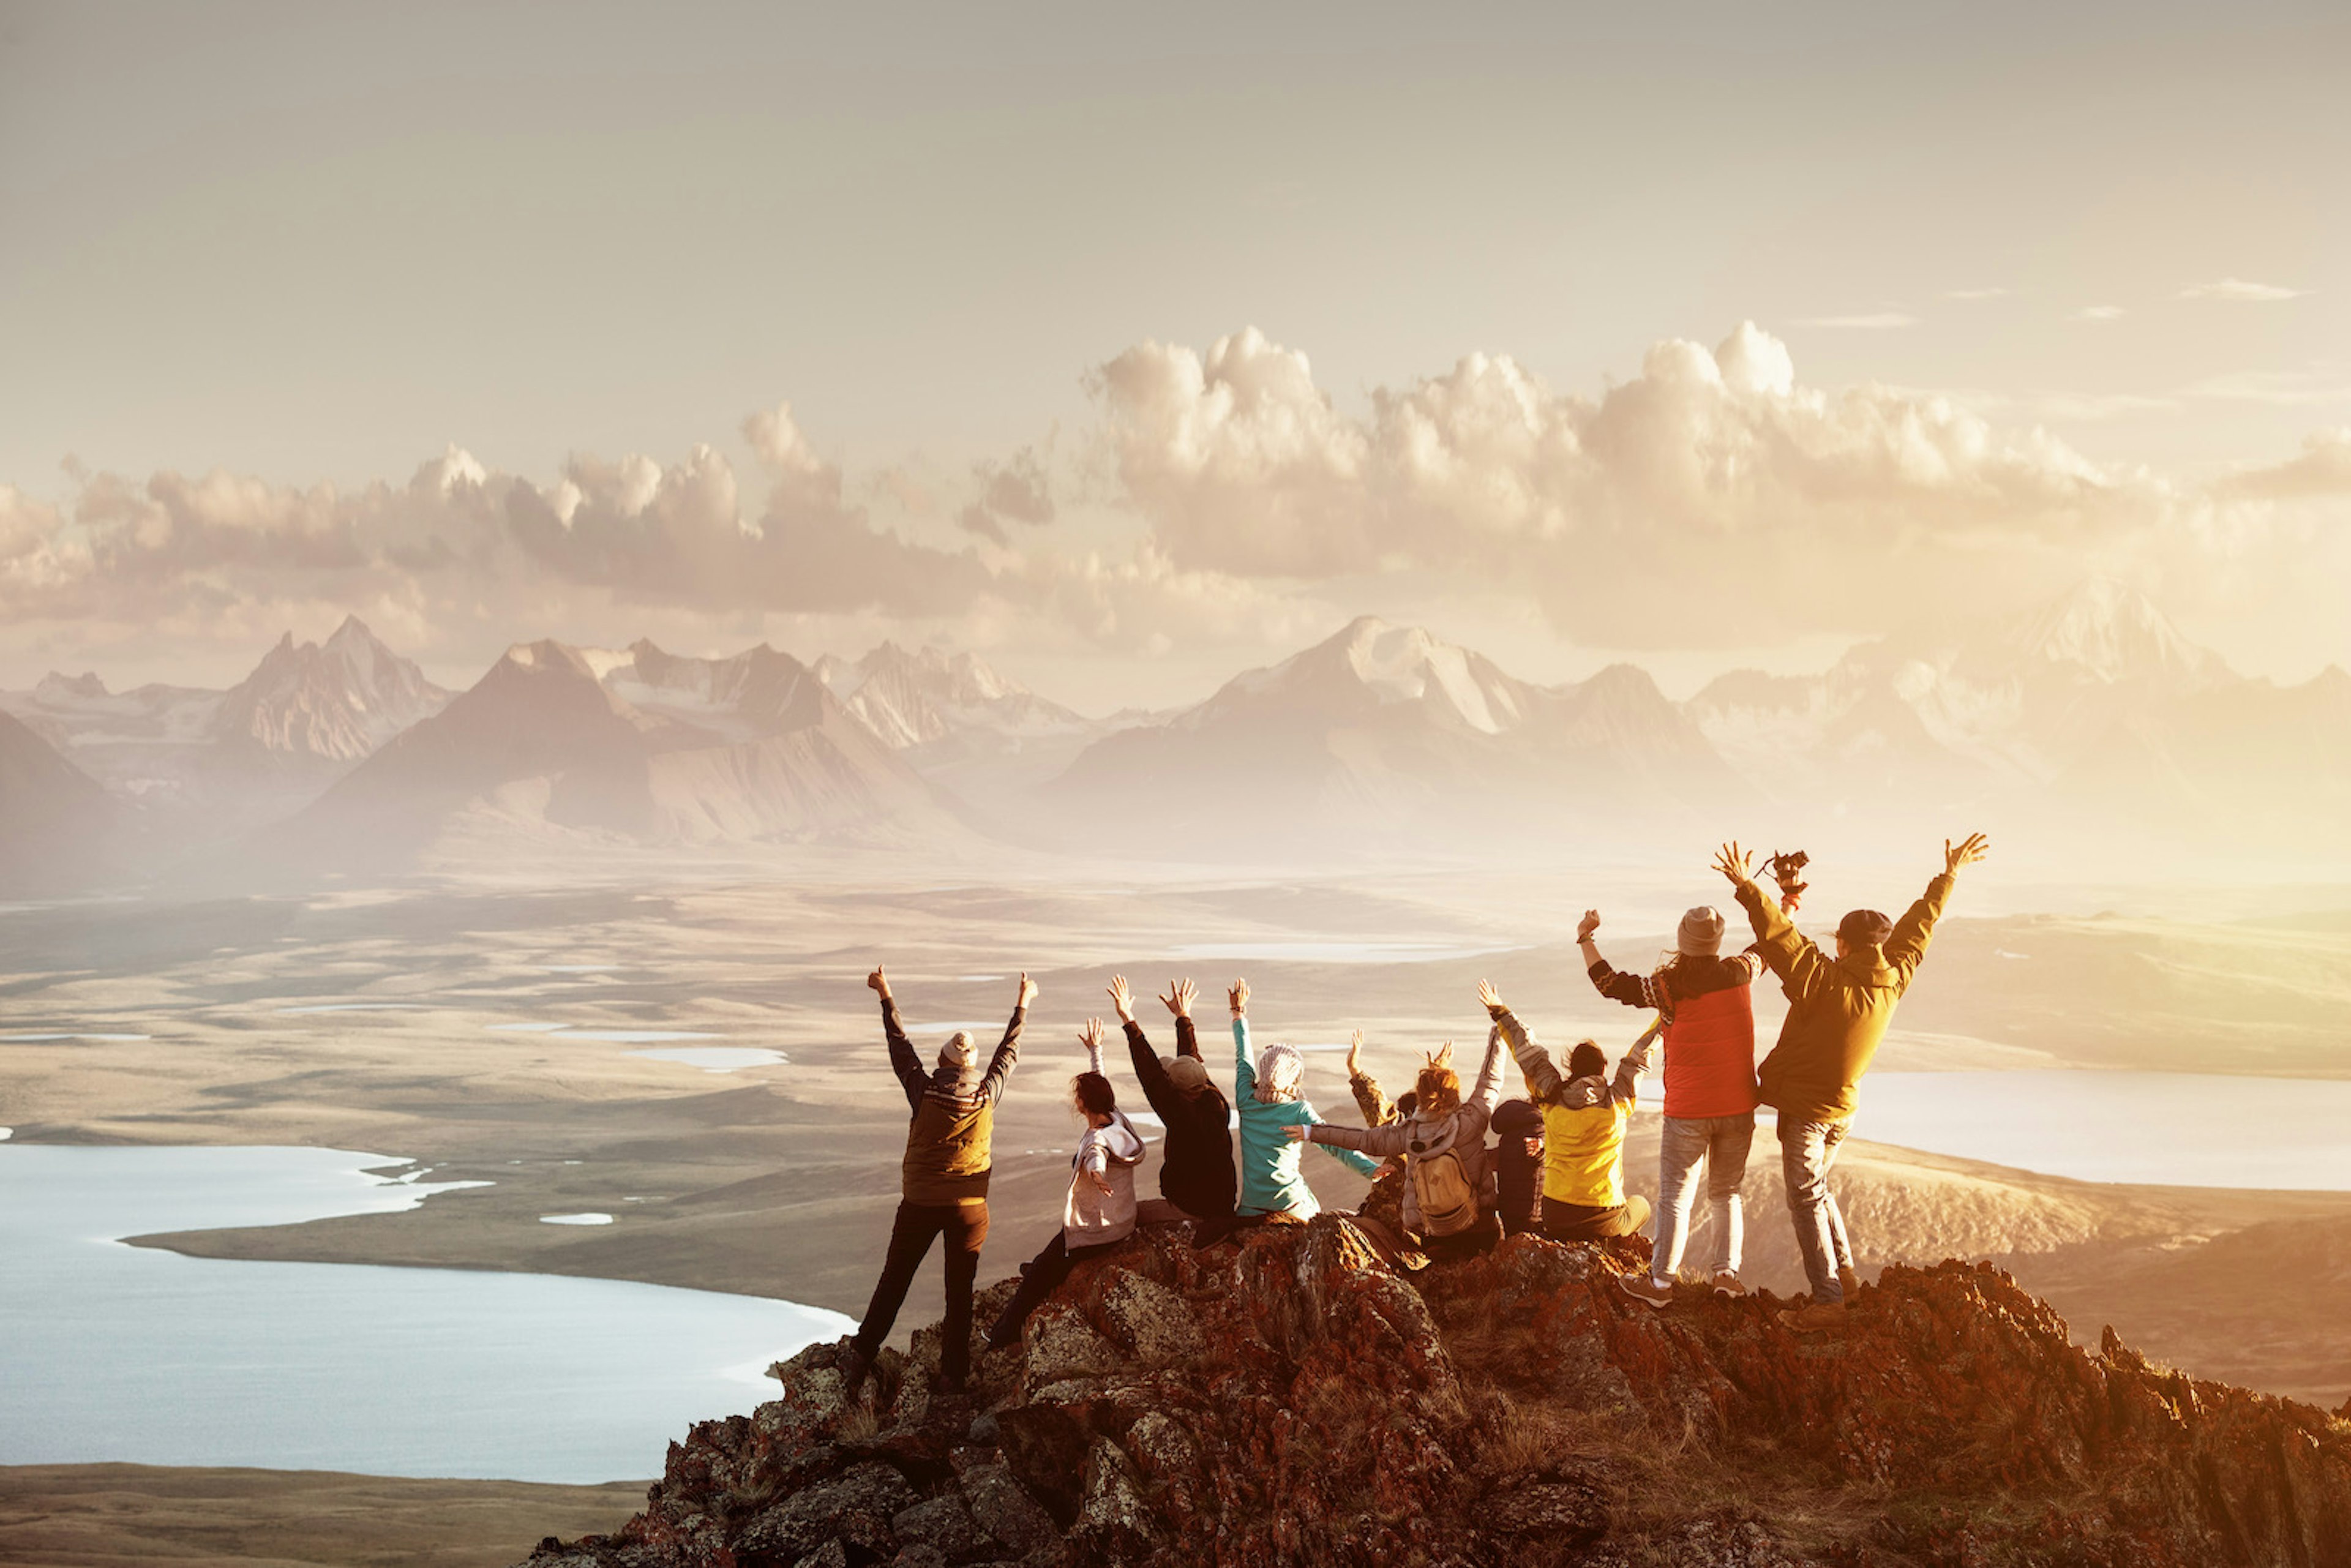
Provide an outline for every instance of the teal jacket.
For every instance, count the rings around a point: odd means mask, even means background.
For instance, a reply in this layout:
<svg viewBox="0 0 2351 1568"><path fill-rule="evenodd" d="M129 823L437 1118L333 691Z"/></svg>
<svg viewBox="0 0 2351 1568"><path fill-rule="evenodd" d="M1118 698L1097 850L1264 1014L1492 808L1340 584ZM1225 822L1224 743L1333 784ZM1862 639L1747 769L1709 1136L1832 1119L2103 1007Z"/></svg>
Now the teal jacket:
<svg viewBox="0 0 2351 1568"><path fill-rule="evenodd" d="M1285 1129L1297 1124L1319 1124L1323 1121L1304 1098L1267 1103L1255 1098L1256 1073L1246 1018L1236 1018L1232 1024L1237 1053L1234 1103L1239 1124L1240 1187L1237 1213L1247 1217L1293 1210L1305 1218L1319 1211L1319 1204L1299 1167L1303 1145L1290 1140ZM1326 1153L1367 1177L1377 1174L1381 1162L1352 1150L1319 1145Z"/></svg>

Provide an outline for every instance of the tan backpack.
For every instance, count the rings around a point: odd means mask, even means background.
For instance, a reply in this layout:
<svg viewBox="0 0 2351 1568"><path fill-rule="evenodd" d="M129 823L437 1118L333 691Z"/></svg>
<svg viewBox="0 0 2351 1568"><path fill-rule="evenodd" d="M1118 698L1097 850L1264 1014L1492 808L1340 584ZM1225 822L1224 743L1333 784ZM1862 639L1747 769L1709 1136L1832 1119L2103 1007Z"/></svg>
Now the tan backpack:
<svg viewBox="0 0 2351 1568"><path fill-rule="evenodd" d="M1411 1179L1424 1234L1436 1237L1455 1235L1469 1228L1479 1220L1479 1194L1456 1150L1450 1146L1439 1152L1423 1155L1410 1162Z"/></svg>

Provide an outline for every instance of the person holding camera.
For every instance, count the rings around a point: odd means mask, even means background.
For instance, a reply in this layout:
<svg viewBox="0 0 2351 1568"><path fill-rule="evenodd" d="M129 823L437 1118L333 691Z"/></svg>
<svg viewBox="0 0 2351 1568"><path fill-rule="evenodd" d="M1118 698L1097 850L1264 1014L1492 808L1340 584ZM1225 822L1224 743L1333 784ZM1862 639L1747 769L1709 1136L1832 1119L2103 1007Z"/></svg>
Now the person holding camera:
<svg viewBox="0 0 2351 1568"><path fill-rule="evenodd" d="M1781 982L1790 1006L1778 1041L1759 1070L1760 1099L1776 1110L1787 1200L1812 1292L1812 1302L1780 1314L1790 1326L1806 1330L1839 1327L1848 1298L1858 1287L1849 1234L1826 1178L1858 1107L1857 1087L1916 974L1961 868L1986 858L1989 840L1978 832L1956 845L1945 841L1946 865L1897 923L1873 910L1851 910L1838 924L1834 959L1795 928L1785 911L1768 900L1750 875L1750 854L1734 841L1722 847L1713 865L1729 880L1755 933L1754 950Z"/></svg>

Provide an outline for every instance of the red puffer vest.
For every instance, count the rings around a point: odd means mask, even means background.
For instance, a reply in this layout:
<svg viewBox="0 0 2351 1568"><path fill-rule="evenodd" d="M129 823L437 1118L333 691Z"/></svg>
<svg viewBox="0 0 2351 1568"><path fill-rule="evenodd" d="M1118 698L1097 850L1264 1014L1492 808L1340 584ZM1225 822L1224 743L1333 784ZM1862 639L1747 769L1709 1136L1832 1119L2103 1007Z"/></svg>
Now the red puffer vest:
<svg viewBox="0 0 2351 1568"><path fill-rule="evenodd" d="M1754 1063L1755 1035L1750 986L1738 985L1678 1000L1664 1035L1663 1114L1678 1119L1700 1119L1738 1115L1754 1111L1760 1102Z"/></svg>

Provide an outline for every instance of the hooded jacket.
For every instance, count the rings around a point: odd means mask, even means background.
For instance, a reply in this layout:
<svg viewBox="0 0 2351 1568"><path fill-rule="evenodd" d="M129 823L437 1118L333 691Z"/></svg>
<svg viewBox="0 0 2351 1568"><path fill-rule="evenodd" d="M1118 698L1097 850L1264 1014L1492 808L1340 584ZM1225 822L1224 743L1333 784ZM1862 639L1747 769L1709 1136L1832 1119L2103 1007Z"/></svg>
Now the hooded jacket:
<svg viewBox="0 0 2351 1568"><path fill-rule="evenodd" d="M1358 1130L1325 1123L1308 1127L1307 1138L1317 1145L1352 1149L1372 1156L1403 1155L1406 1176L1400 1197L1400 1216L1405 1228L1418 1235L1424 1228L1413 1169L1423 1159L1450 1152L1458 1157L1472 1190L1486 1191L1489 1163L1485 1136L1500 1089L1501 1030L1490 1030L1486 1054L1473 1089L1453 1111L1437 1116L1416 1115Z"/></svg>
<svg viewBox="0 0 2351 1568"><path fill-rule="evenodd" d="M1290 1140L1285 1129L1295 1124L1326 1124L1305 1098L1268 1102L1255 1098L1256 1072L1246 1017L1232 1020L1237 1056L1235 1098L1240 1131L1240 1183L1238 1212L1248 1217L1286 1212L1303 1220L1319 1212L1319 1203L1299 1167L1302 1145ZM1367 1177L1377 1174L1379 1163L1352 1150L1332 1147L1325 1152Z"/></svg>
<svg viewBox="0 0 2351 1568"><path fill-rule="evenodd" d="M1735 1116L1752 1112L1758 1103L1753 1012L1750 988L1765 967L1761 955L1751 949L1729 956L1686 956L1648 976L1622 973L1600 959L1589 967L1589 977L1600 994L1631 1007L1656 1009L1664 1019L1663 1111L1667 1117L1695 1119Z"/></svg>
<svg viewBox="0 0 2351 1568"><path fill-rule="evenodd" d="M1850 1119L1858 1105L1857 1085L1884 1037L1896 1005L1912 981L1955 883L1948 872L1930 880L1923 896L1896 922L1886 943L1859 947L1842 959L1834 958L1803 936L1751 880L1740 882L1736 894L1756 933L1755 949L1781 982L1790 1006L1777 1043L1758 1070L1761 1100L1786 1116L1811 1123Z"/></svg>
<svg viewBox="0 0 2351 1568"><path fill-rule="evenodd" d="M1219 1218L1234 1213L1238 1186L1230 1126L1232 1111L1222 1091L1210 1080L1190 1093L1176 1086L1137 1021L1123 1025L1134 1070L1151 1108L1166 1129L1159 1188L1164 1197L1184 1212L1202 1218ZM1178 1055L1201 1059L1192 1019L1180 1016L1176 1022Z"/></svg>
<svg viewBox="0 0 2351 1568"><path fill-rule="evenodd" d="M1018 1060L1018 1045L1026 1009L1017 1007L986 1071L975 1077L946 1067L927 1072L903 1029L893 998L885 995L880 1002L892 1066L908 1098L912 1117L902 1167L902 1196L907 1203L932 1206L985 1202L992 1164L992 1112Z"/></svg>
<svg viewBox="0 0 2351 1568"><path fill-rule="evenodd" d="M1614 1075L1590 1074L1570 1080L1507 1008L1497 1008L1492 1015L1527 1078L1542 1115L1544 1130L1543 1201L1605 1210L1623 1204L1623 1142L1637 1098L1637 1078L1646 1071L1662 1025L1653 1024L1619 1061Z"/></svg>
<svg viewBox="0 0 2351 1568"><path fill-rule="evenodd" d="M1113 1111L1108 1126L1088 1126L1072 1158L1072 1174L1065 1202L1062 1231L1065 1249L1104 1245L1125 1239L1136 1226L1134 1172L1144 1157L1144 1145L1123 1112ZM1091 1070L1099 1075L1102 1068L1098 1048L1090 1050Z"/></svg>

